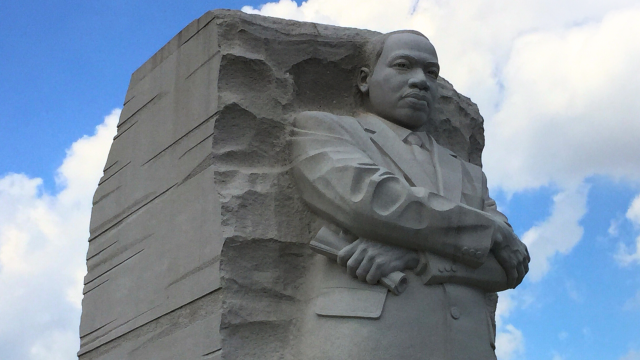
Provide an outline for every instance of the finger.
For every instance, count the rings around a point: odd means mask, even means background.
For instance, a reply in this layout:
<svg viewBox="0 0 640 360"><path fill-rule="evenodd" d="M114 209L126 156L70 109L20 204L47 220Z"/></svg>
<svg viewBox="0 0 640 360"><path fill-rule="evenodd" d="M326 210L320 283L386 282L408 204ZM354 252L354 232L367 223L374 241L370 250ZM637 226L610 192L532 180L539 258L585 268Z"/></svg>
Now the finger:
<svg viewBox="0 0 640 360"><path fill-rule="evenodd" d="M352 243L341 250L338 254L338 258L337 260L339 265L343 266L347 266L347 263L349 260L351 258L358 248L361 241L357 240Z"/></svg>
<svg viewBox="0 0 640 360"><path fill-rule="evenodd" d="M358 248L353 256L351 257L347 263L347 272L353 277L357 277L356 273L361 263L365 257L367 252L365 248L359 247Z"/></svg>
<svg viewBox="0 0 640 360"><path fill-rule="evenodd" d="M376 284L380 280L382 276L382 272L383 264L381 261L378 261L374 262L366 277L366 279L367 283L372 284Z"/></svg>
<svg viewBox="0 0 640 360"><path fill-rule="evenodd" d="M518 285L516 285L518 277L518 273L515 267L510 267L510 268L507 272L507 279L508 287L512 289L516 287Z"/></svg>
<svg viewBox="0 0 640 360"><path fill-rule="evenodd" d="M515 268L516 261L514 259L512 254L507 254L503 251L497 251L494 255L499 264L501 265L507 277L507 288L514 288L517 278L518 274Z"/></svg>
<svg viewBox="0 0 640 360"><path fill-rule="evenodd" d="M516 266L516 270L518 275L515 286L513 287L517 287L523 280L526 273L524 268L524 264L521 262Z"/></svg>
<svg viewBox="0 0 640 360"><path fill-rule="evenodd" d="M516 268L516 262L512 255L507 255L509 256L502 257L502 261L501 264L507 276L507 284L508 288L514 288L517 280L518 274Z"/></svg>
<svg viewBox="0 0 640 360"><path fill-rule="evenodd" d="M366 278L375 261L375 256L370 255L372 254L367 254L364 259L361 263L356 272L356 275L360 281L366 281Z"/></svg>

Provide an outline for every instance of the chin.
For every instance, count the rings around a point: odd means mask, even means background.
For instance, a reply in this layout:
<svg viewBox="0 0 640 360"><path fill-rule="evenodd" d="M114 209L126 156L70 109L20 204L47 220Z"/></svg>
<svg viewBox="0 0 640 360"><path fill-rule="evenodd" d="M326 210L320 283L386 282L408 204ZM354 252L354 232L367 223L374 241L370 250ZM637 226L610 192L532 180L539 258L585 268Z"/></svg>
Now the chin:
<svg viewBox="0 0 640 360"><path fill-rule="evenodd" d="M395 118L396 119L395 123L409 129L413 130L417 129L421 127L427 123L429 117L427 112L421 111L417 112L412 110L405 110L399 112Z"/></svg>

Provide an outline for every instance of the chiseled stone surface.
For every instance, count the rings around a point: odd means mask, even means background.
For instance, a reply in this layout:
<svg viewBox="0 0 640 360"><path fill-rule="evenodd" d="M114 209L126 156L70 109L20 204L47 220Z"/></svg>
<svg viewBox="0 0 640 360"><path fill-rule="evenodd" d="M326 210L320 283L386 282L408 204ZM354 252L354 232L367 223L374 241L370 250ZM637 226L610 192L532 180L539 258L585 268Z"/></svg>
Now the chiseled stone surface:
<svg viewBox="0 0 640 360"><path fill-rule="evenodd" d="M248 15L237 11L215 10L192 22L132 75L118 129L96 194L92 213L82 315L80 359L297 359L290 345L309 300L305 286L314 274L308 270L314 262L325 261L309 251L307 244L325 222L314 215L302 201L291 176L291 134L293 115L307 109L349 115L357 108L355 77L359 62L359 47L376 32ZM475 104L455 91L449 83L440 78L439 120L428 125L428 130L439 143L474 164L480 165L484 143L482 119Z"/></svg>

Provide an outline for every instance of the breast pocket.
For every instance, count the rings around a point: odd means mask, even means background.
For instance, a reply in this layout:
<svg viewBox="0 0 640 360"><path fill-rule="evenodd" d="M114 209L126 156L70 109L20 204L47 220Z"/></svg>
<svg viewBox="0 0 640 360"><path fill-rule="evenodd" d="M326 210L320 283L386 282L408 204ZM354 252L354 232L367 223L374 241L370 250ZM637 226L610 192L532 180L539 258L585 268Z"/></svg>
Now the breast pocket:
<svg viewBox="0 0 640 360"><path fill-rule="evenodd" d="M385 302L388 290L382 286L378 285L371 285L354 278L347 274L346 269L333 262L328 259L320 259L319 263L321 274L318 279L319 283L316 284L314 306L315 313L320 316L333 317L347 317L377 319L381 316Z"/></svg>
<svg viewBox="0 0 640 360"><path fill-rule="evenodd" d="M379 286L373 286L369 289L339 288L325 288L320 295L316 298L315 311L317 315L329 317L347 317L376 319L380 318L384 305L387 294L387 290Z"/></svg>

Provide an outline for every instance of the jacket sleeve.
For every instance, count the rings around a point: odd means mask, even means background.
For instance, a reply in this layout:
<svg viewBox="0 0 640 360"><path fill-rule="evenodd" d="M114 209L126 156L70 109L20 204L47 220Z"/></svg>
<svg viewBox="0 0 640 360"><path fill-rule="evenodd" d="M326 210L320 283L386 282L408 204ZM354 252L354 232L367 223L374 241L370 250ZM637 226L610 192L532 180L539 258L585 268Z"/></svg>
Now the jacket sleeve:
<svg viewBox="0 0 640 360"><path fill-rule="evenodd" d="M497 205L495 201L489 195L486 177L484 173L482 175L483 196L484 204L483 211L493 216L496 220L506 223L510 228L513 227L509 223L507 217L497 209Z"/></svg>
<svg viewBox="0 0 640 360"><path fill-rule="evenodd" d="M490 250L497 219L487 213L450 200L420 187L412 187L403 179L373 161L361 148L366 135L355 119L317 112L304 112L296 116L293 138L293 176L303 198L315 212L359 236L384 243L435 253L461 262L475 268L484 263Z"/></svg>

